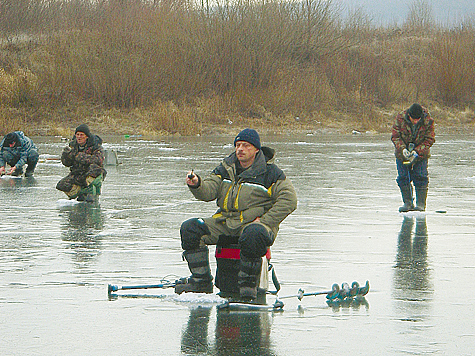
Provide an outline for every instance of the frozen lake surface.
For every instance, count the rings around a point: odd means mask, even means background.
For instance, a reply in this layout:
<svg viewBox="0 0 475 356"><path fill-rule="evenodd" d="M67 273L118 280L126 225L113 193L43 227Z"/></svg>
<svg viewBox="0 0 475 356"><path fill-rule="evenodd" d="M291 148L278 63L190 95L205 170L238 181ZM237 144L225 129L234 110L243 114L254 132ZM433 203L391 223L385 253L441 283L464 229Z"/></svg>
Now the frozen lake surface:
<svg viewBox="0 0 475 356"><path fill-rule="evenodd" d="M296 294L300 287L308 292L330 289L333 283L370 281L371 289L364 304L334 307L327 305L324 296L285 299L284 311L237 313L217 311L218 297L198 295L173 296L170 289L136 291L148 295L169 294L162 298L108 298L107 285L157 284L163 278L172 279L190 274L182 259L179 234L180 223L191 217L207 217L216 210L215 204L195 201L183 182L190 168L202 176L208 173L232 150L232 137L178 138L148 141L139 138L105 137L105 149L117 151L120 165L106 167L108 171L99 204L74 204L55 188L57 181L69 172L57 159L65 143L56 138L36 138L41 157L33 180L0 178L0 355L309 355L324 354L383 355L473 355L475 344L475 308L473 303L475 274L475 202L474 137L438 135L429 164L430 182L426 213L399 214L400 194L395 181L396 167L389 135L351 135L262 137L263 144L276 149L278 164L293 181L299 200L298 209L284 221L272 251L272 262L282 286L280 296Z"/></svg>

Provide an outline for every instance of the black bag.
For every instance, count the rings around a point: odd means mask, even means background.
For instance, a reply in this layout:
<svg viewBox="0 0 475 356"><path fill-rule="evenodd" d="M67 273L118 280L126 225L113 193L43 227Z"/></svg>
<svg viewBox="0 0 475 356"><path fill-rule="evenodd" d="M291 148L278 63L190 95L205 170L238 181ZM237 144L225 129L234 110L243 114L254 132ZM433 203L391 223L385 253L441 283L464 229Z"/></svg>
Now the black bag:
<svg viewBox="0 0 475 356"><path fill-rule="evenodd" d="M218 240L215 254L217 265L215 283L216 287L222 292L227 293L239 293L238 279L238 275L240 267L240 247L238 243L239 236L227 236L221 235Z"/></svg>

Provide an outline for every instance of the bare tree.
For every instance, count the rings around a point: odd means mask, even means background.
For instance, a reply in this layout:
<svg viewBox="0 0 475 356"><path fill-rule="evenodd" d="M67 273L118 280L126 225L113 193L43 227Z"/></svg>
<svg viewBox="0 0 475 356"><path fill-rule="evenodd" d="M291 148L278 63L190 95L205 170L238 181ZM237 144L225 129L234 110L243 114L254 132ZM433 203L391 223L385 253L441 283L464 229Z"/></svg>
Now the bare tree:
<svg viewBox="0 0 475 356"><path fill-rule="evenodd" d="M432 7L427 0L414 0L410 6L409 5L409 10L404 27L406 31L412 32L420 34L428 33L431 27L435 24L434 20L433 11Z"/></svg>

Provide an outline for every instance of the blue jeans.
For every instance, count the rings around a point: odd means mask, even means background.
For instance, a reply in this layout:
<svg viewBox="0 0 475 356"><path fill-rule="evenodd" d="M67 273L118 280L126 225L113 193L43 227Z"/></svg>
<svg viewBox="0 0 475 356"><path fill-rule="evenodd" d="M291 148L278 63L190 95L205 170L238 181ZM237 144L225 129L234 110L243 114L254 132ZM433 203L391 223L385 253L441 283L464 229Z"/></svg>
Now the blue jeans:
<svg viewBox="0 0 475 356"><path fill-rule="evenodd" d="M429 180L427 166L428 168L428 159L422 159L418 158L412 165L405 165L402 160L396 159L397 168L398 176L396 180L399 187L404 187L410 185L412 180L415 188L424 188L428 186Z"/></svg>

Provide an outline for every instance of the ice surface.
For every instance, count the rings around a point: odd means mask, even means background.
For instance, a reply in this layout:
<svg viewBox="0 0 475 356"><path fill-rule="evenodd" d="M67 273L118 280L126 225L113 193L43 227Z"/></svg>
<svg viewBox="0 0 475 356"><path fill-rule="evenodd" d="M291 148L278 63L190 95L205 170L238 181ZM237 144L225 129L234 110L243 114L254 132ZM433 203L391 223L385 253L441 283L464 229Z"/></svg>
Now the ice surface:
<svg viewBox="0 0 475 356"><path fill-rule="evenodd" d="M108 167L99 204L76 203L54 188L56 183L70 171L62 165L39 161L34 180L4 178L0 179L0 330L2 355L52 355L58 352L74 355L102 355L118 350L125 355L241 354L278 355L314 355L322 353L340 353L356 355L470 355L475 345L475 311L471 281L475 280L475 183L473 163L474 138L438 135L429 164L430 182L426 213L398 214L401 198L395 181L396 167L389 135L312 135L261 137L262 144L276 149L276 162L293 182L299 198L298 209L284 221L272 250L272 263L282 287L279 295L294 295L301 288L308 292L331 289L333 284L370 281L371 289L363 303L327 306L324 295L285 299L284 313L220 313L215 308L220 301L217 296L187 294L165 298L122 298L108 300L107 284L130 285L158 283L165 276L189 276L189 271L181 256L179 225L190 217L208 217L216 211L216 204L195 201L185 184L185 175L192 169L203 177L233 150L232 137L202 137L150 140L104 137L107 147L117 151L120 165ZM59 157L65 144L56 138L35 139L43 157ZM211 247L210 257L213 273L216 267Z"/></svg>

